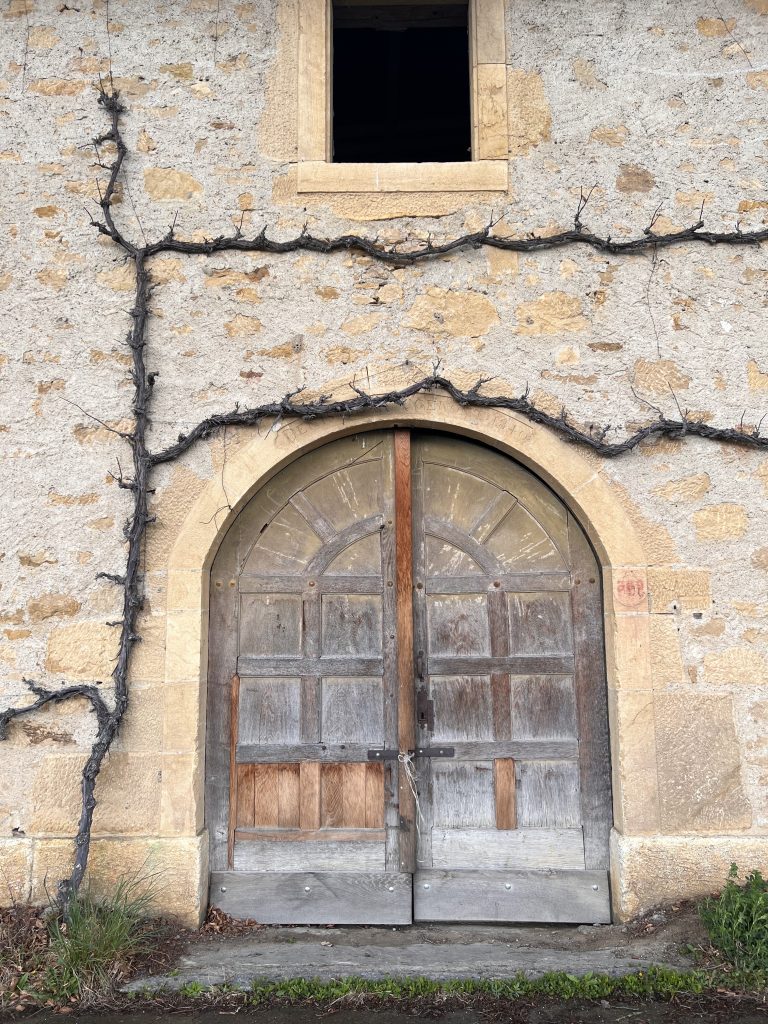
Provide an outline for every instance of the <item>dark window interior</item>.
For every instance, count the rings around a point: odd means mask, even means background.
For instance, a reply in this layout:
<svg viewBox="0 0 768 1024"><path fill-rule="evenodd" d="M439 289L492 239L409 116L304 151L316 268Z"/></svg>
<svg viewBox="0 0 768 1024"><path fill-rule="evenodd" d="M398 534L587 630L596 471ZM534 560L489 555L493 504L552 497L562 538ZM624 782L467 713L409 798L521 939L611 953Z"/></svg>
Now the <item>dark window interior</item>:
<svg viewBox="0 0 768 1024"><path fill-rule="evenodd" d="M333 161L338 162L392 162L465 161L471 159L468 3L366 5L333 3Z"/></svg>

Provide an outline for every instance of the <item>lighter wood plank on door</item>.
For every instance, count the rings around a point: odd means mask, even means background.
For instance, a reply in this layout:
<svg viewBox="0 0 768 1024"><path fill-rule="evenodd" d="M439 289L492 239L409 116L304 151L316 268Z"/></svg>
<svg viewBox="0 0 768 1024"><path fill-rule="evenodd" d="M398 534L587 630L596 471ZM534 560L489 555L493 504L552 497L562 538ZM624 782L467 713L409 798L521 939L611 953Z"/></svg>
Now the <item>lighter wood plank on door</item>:
<svg viewBox="0 0 768 1024"><path fill-rule="evenodd" d="M517 825L515 761L512 759L496 758L493 763L494 773L494 787L496 822L496 828L500 830L515 830Z"/></svg>
<svg viewBox="0 0 768 1024"><path fill-rule="evenodd" d="M320 785L321 800L320 811L320 823L322 828L381 828L384 824L384 764L369 763L365 764L350 763L346 764L325 764L321 766Z"/></svg>
<svg viewBox="0 0 768 1024"><path fill-rule="evenodd" d="M237 828L256 827L269 829L356 828L382 828L384 823L384 772L382 764L370 763L328 764L301 764L292 762L279 764L239 764L237 787L238 801Z"/></svg>

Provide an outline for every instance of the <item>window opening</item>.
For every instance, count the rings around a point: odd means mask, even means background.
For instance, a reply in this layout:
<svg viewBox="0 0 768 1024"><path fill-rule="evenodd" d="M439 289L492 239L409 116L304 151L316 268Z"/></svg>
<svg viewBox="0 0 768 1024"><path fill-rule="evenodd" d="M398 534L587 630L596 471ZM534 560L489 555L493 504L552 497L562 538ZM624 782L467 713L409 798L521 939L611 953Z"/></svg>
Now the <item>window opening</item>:
<svg viewBox="0 0 768 1024"><path fill-rule="evenodd" d="M467 3L369 5L335 0L333 7L333 161L339 163L383 163L467 161L471 159L470 68Z"/></svg>

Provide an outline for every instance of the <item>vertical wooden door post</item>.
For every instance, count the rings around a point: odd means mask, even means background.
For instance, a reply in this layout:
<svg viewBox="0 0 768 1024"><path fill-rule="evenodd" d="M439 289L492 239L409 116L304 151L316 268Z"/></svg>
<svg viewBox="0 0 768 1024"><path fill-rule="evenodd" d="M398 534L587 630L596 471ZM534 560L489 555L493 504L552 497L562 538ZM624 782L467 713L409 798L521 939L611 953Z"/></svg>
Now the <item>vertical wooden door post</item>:
<svg viewBox="0 0 768 1024"><path fill-rule="evenodd" d="M415 748L414 666L413 649L413 539L412 516L411 439L409 430L396 429L394 442L395 474L396 600L398 694L398 733L400 754L407 753ZM398 775L399 810L401 827L400 848L400 871L413 872L416 866L416 799L405 765L400 761Z"/></svg>

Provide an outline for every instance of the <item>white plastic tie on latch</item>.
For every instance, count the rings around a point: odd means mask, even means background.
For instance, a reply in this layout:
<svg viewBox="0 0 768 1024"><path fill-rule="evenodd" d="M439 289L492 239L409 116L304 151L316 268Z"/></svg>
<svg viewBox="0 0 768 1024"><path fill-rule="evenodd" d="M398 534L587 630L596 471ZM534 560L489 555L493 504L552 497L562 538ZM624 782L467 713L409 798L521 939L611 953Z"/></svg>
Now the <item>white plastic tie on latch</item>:
<svg viewBox="0 0 768 1024"><path fill-rule="evenodd" d="M421 837L421 824L424 820L421 810L418 789L418 783L415 765L415 756L411 753L401 751L398 755L398 762L403 767L409 787L413 795L415 804L416 814L415 824L417 837ZM425 863L425 861L419 861L419 863Z"/></svg>

